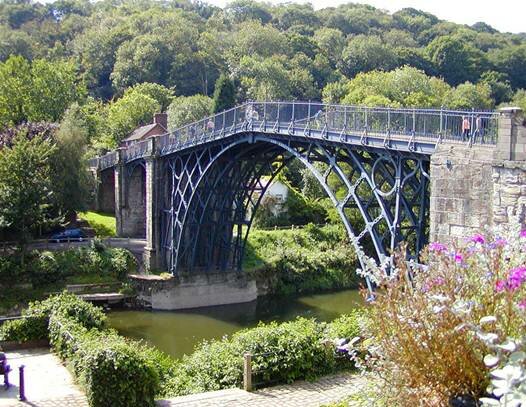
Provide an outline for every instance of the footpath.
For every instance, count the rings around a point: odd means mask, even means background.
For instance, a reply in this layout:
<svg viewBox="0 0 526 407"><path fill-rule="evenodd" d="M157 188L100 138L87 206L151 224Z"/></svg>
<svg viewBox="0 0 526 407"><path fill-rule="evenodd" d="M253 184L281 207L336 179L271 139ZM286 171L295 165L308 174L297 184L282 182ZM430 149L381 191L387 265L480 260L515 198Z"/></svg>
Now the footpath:
<svg viewBox="0 0 526 407"><path fill-rule="evenodd" d="M281 385L250 392L239 389L230 389L212 392L202 393L165 400L159 400L156 404L160 407L232 407L236 406L273 407L316 407L326 404L339 401L359 392L365 387L365 381L362 377L348 373L343 373L323 377L314 382L298 381L288 385ZM33 349L7 353L8 360L13 369L10 379L12 386L8 391L0 388L0 407L22 407L26 406L49 407L88 407L87 400L79 387L74 384L72 375L62 364L60 360L47 349ZM18 367L21 363L25 365L25 383L27 402L21 402L16 399L18 392Z"/></svg>

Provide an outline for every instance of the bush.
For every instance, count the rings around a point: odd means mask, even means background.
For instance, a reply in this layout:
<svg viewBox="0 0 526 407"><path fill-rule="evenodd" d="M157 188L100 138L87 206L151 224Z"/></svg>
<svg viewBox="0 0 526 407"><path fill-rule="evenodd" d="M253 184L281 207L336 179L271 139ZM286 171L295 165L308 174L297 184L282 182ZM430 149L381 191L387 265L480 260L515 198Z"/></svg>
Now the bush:
<svg viewBox="0 0 526 407"><path fill-rule="evenodd" d="M59 282L64 282L68 277L84 275L97 275L121 280L125 279L128 273L133 273L136 267L136 261L131 252L121 248L107 248L101 244L95 243L89 248L79 248L56 252L47 251L39 252L33 251L23 266L16 257L0 257L0 282L9 286L14 281L30 281L34 287L42 287Z"/></svg>
<svg viewBox="0 0 526 407"><path fill-rule="evenodd" d="M0 336L1 340L22 342L31 340L48 339L48 330L47 330L49 318L52 312L62 316L73 322L89 328L94 328L101 329L105 327L106 317L100 308L98 308L82 300L73 294L63 293L59 295L50 297L43 301L35 301L30 304L23 314L26 318L19 320L8 321L0 327Z"/></svg>
<svg viewBox="0 0 526 407"><path fill-rule="evenodd" d="M159 387L159 374L152 362L143 351L142 344L124 339L112 331L102 331L95 328L88 329L80 323L63 315L53 313L50 320L50 338L52 346L61 357L70 361L76 376L85 389L87 398L90 406L153 406L155 395Z"/></svg>
<svg viewBox="0 0 526 407"><path fill-rule="evenodd" d="M466 245L449 247L433 242L422 255L427 269L410 270L400 251L394 269L389 277L371 262L366 274L381 287L369 311L371 315L368 330L375 346L370 349L372 356L370 365L384 383L380 388L390 404L418 405L422 399L434 405L447 405L451 397L467 395L477 398L485 394L490 375L484 363L485 356L494 352L493 345L506 342L510 338L522 338L526 325L526 252L524 248L526 233L517 226L508 230L497 230L486 235L474 235ZM525 367L525 356L520 363Z"/></svg>
<svg viewBox="0 0 526 407"><path fill-rule="evenodd" d="M250 234L244 264L245 269L249 270L255 277L269 287L269 293L287 295L297 292L311 292L331 289L357 287L361 278L354 272L357 267L357 260L354 250L348 242L344 229L339 225L330 225L319 227L311 224L302 229L271 231L255 230Z"/></svg>
<svg viewBox="0 0 526 407"><path fill-rule="evenodd" d="M253 353L252 366L258 381L269 382L291 382L298 379L309 379L336 370L337 366L333 347L325 345L326 339L334 339L334 333L355 333L357 313L336 322L335 326L310 319L299 318L293 321L279 324L275 322L267 324L261 323L258 327L244 330L236 333L229 338L201 343L192 354L183 358L175 368L175 374L165 385L164 393L170 396L174 396L241 386L243 378L243 353L248 352ZM351 367L348 362L345 367Z"/></svg>
<svg viewBox="0 0 526 407"><path fill-rule="evenodd" d="M0 328L0 341L8 341L25 342L33 340L47 339L48 335L47 326L47 319L36 317L29 317L23 319L7 321Z"/></svg>

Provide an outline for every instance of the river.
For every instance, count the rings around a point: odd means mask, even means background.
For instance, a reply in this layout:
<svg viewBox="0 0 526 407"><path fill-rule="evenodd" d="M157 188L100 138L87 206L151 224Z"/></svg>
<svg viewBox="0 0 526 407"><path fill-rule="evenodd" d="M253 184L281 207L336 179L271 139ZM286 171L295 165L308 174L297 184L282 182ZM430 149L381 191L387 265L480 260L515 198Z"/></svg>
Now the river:
<svg viewBox="0 0 526 407"><path fill-rule="evenodd" d="M175 358L179 358L184 354L191 353L196 344L206 339L220 338L244 328L256 326L259 321L285 321L293 319L298 316L313 317L321 321L329 321L360 306L363 302L357 290L345 290L343 291L287 298L279 297L261 297L252 303L210 307L201 309L178 311L114 311L108 314L109 325L117 330L124 336L136 339L142 339Z"/></svg>

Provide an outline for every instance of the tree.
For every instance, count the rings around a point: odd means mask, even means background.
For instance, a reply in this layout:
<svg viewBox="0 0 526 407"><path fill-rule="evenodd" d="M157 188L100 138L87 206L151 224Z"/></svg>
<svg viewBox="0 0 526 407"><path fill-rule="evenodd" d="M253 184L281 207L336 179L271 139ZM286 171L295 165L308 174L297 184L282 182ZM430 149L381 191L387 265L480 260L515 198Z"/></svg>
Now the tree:
<svg viewBox="0 0 526 407"><path fill-rule="evenodd" d="M512 89L510 83L505 74L499 72L493 71L485 71L481 76L480 82L485 84L489 86L491 90L491 96L495 101L497 105L510 100L513 94Z"/></svg>
<svg viewBox="0 0 526 407"><path fill-rule="evenodd" d="M196 95L187 97L182 96L174 99L168 109L168 123L169 129L174 129L199 120L204 118L212 114L214 107L214 101L209 97L202 95Z"/></svg>
<svg viewBox="0 0 526 407"><path fill-rule="evenodd" d="M17 124L27 119L27 103L31 90L31 68L29 62L22 57L18 56L12 56L4 63L0 63L0 127Z"/></svg>
<svg viewBox="0 0 526 407"><path fill-rule="evenodd" d="M165 111L168 107L175 96L174 97L175 92L174 92L173 88L168 88L162 85L155 83L151 83L145 82L136 85L130 88L126 89L125 94L136 92L151 97L159 103L161 111Z"/></svg>
<svg viewBox="0 0 526 407"><path fill-rule="evenodd" d="M520 44L522 45L509 46L491 53L489 56L500 72L507 74L511 85L514 89L522 88L526 88L526 44Z"/></svg>
<svg viewBox="0 0 526 407"><path fill-rule="evenodd" d="M427 55L436 68L440 75L450 84L455 86L466 81L476 82L481 74L487 66L487 61L484 55L481 51L453 36L449 35L436 38L426 48Z"/></svg>
<svg viewBox="0 0 526 407"><path fill-rule="evenodd" d="M226 74L221 74L216 82L215 87L213 98L214 106L214 112L220 112L234 107L235 103L236 90L233 82Z"/></svg>
<svg viewBox="0 0 526 407"><path fill-rule="evenodd" d="M80 99L84 96L85 90L84 86L78 82L74 65L68 62L50 62L43 60L37 60L30 63L20 56L12 56L4 63L0 63L0 126L15 125L24 121L47 121L54 122L60 120L64 112L71 103Z"/></svg>
<svg viewBox="0 0 526 407"><path fill-rule="evenodd" d="M61 215L72 221L76 220L76 212L85 210L89 196L90 177L86 169L87 167L84 157L88 141L88 124L79 105L74 103L67 111L56 135L56 152L51 163L52 167L53 188L54 192L53 198L55 210Z"/></svg>
<svg viewBox="0 0 526 407"><path fill-rule="evenodd" d="M15 138L12 147L5 147L0 150L0 227L8 229L21 248L23 262L25 246L34 231L44 224L48 218L48 213L53 201L53 189L51 173L51 160L55 152L55 148L50 140L45 140L40 135L29 140L25 133L19 133Z"/></svg>
<svg viewBox="0 0 526 407"><path fill-rule="evenodd" d="M103 145L109 148L114 148L132 131L138 126L148 124L152 122L154 113L159 112L161 107L159 103L151 97L138 92L129 92L113 103L109 105L107 114L108 128L107 132L103 137L101 141Z"/></svg>
<svg viewBox="0 0 526 407"><path fill-rule="evenodd" d="M261 3L251 0L237 0L228 4L228 5L225 9L226 14L235 22L238 23L250 20L256 20L264 24L268 23L272 19L272 15L269 10L269 7L265 3Z"/></svg>
<svg viewBox="0 0 526 407"><path fill-rule="evenodd" d="M396 106L419 107L440 107L443 103L446 96L452 88L442 80L437 78L427 76L424 72L412 67L407 66L388 72L373 71L366 73L360 73L346 85L347 91L346 95L343 99L342 103L374 106L375 105L398 107ZM329 94L329 88L326 93Z"/></svg>
<svg viewBox="0 0 526 407"><path fill-rule="evenodd" d="M487 84L483 83L474 84L467 82L458 86L450 91L445 100L444 105L454 109L492 109L495 103L491 97L491 89Z"/></svg>
<svg viewBox="0 0 526 407"><path fill-rule="evenodd" d="M525 111L526 113L526 90L522 89L519 89L515 94L512 100L511 105L520 107L524 113Z"/></svg>
<svg viewBox="0 0 526 407"><path fill-rule="evenodd" d="M397 58L391 47L387 46L378 36L366 36L360 35L351 39L343 52L342 60L339 66L341 70L349 79L361 72L366 72L374 70L383 70L387 71L397 67Z"/></svg>

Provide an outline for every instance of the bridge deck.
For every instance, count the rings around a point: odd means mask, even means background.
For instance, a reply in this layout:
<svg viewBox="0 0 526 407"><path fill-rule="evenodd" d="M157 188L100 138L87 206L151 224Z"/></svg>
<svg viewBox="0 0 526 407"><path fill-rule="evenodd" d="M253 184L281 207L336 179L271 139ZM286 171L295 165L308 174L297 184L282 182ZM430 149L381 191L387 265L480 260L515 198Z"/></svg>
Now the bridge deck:
<svg viewBox="0 0 526 407"><path fill-rule="evenodd" d="M365 148L382 148L428 155L433 153L438 143L445 141L456 143L484 143L492 145L496 143L498 113L490 111L458 111L439 109L408 109L374 108L334 105L306 102L250 102L177 129L167 134L155 137L155 143L151 139L135 143L122 151L121 158L116 150L96 159L90 160L90 167L101 170L115 166L120 159L126 163L154 154L165 156L187 149L244 133L258 133L273 134L277 137L322 140L333 143L342 143L361 146ZM469 126L469 131L462 131L466 120Z"/></svg>

